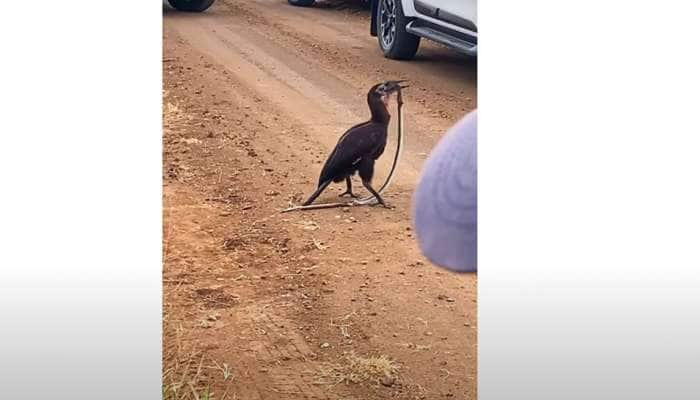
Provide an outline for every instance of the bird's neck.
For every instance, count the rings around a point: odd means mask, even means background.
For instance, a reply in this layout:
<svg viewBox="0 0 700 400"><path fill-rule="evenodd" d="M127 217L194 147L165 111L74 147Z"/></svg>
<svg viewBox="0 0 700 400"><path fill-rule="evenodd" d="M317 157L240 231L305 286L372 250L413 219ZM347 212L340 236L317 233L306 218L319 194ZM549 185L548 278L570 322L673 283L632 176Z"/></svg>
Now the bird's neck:
<svg viewBox="0 0 700 400"><path fill-rule="evenodd" d="M390 119L390 115L384 103L380 99L369 98L368 102L371 114L371 121L381 123L388 124Z"/></svg>

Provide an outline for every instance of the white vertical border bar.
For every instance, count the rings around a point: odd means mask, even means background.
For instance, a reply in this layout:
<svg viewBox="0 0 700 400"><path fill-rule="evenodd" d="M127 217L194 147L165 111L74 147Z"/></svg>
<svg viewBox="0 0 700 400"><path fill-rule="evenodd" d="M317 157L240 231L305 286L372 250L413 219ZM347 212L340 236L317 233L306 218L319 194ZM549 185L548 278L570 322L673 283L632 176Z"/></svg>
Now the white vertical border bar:
<svg viewBox="0 0 700 400"><path fill-rule="evenodd" d="M2 5L0 81L1 138L0 149L0 317L0 398L103 399L153 399L161 396L161 92L162 2L118 2L77 0L68 2L36 1L9 2Z"/></svg>
<svg viewBox="0 0 700 400"><path fill-rule="evenodd" d="M700 190L700 98L699 6L691 2L586 1L580 2L488 0L479 2L480 37L479 58L479 230L479 394L481 399L697 399L700 392Z"/></svg>

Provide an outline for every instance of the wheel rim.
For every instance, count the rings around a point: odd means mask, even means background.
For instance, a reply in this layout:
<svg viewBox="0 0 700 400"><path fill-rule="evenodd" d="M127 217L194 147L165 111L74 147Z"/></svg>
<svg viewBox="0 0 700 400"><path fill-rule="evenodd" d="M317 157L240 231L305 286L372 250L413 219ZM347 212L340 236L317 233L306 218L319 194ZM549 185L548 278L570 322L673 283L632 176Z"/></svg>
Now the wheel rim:
<svg viewBox="0 0 700 400"><path fill-rule="evenodd" d="M384 48L390 48L394 41L396 34L396 4L395 0L381 0L379 9L380 33L382 44Z"/></svg>

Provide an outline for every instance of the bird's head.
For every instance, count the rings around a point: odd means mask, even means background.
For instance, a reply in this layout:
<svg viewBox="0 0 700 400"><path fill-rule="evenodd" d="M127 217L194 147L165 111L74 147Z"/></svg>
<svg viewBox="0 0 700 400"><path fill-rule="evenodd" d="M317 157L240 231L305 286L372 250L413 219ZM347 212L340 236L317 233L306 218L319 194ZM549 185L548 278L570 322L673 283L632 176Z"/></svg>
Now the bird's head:
<svg viewBox="0 0 700 400"><path fill-rule="evenodd" d="M403 86L400 84L407 81L405 80L400 80L396 81L388 81L374 85L369 92L369 97L375 98L381 101L388 107L389 100L391 95L399 91L404 88L408 87L408 85Z"/></svg>

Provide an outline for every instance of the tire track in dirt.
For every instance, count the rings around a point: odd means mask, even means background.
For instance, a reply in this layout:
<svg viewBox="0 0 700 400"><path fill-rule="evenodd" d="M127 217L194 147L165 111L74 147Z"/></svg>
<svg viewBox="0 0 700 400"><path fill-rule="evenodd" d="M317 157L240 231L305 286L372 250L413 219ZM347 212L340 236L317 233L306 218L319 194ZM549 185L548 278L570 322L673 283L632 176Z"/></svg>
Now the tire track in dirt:
<svg viewBox="0 0 700 400"><path fill-rule="evenodd" d="M317 55L325 55L316 62L321 62L325 59L332 59L336 67L351 66L344 72L360 68L373 75L367 76L373 80L400 71L415 78L418 85L431 88L440 94L431 99L439 106L438 111L444 111L451 105L458 114L466 111L463 106L468 106L467 96L473 99L470 109L476 105L476 65L474 60L445 49L429 41L423 41L416 59L410 62L401 62L385 59L377 49L377 39L369 35L369 13L351 1L324 1L311 8L290 7L285 1L269 0L256 0L245 2L238 2L234 0L224 0L217 12L221 11L225 8L232 12L227 17L240 16L245 17L251 26L261 26L268 30L276 30L275 39L285 41L291 37L297 45L293 47L302 54L309 51ZM431 74L426 74L425 65L429 61L433 70ZM351 10L337 11L338 5L346 5Z"/></svg>

